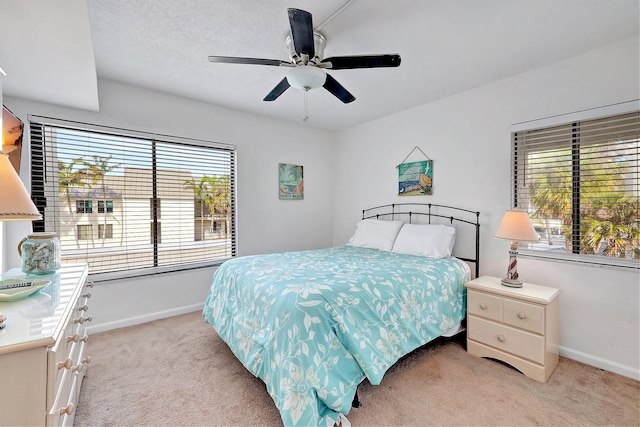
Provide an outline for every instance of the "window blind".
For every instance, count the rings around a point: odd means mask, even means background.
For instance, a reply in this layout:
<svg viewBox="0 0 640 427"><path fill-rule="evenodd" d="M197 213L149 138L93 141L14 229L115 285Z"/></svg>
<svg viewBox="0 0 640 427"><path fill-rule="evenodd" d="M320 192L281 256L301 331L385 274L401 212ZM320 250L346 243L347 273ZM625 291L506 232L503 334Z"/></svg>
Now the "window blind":
<svg viewBox="0 0 640 427"><path fill-rule="evenodd" d="M30 115L32 171L32 196L44 219L34 223L34 231L55 231L60 238L63 263L87 262L92 274L117 273L115 277L171 271L214 264L236 255L235 207L235 147L227 145L63 121Z"/></svg>
<svg viewBox="0 0 640 427"><path fill-rule="evenodd" d="M512 207L529 212L540 238L539 242L527 245L529 249L553 255L572 254L584 261L635 267L640 269L640 111L533 129L512 132Z"/></svg>

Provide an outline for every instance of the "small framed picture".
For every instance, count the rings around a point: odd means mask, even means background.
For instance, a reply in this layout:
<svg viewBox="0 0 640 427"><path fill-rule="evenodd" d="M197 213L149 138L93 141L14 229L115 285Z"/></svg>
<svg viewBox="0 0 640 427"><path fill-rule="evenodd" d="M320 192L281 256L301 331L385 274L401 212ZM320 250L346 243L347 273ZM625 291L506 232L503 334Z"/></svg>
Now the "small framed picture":
<svg viewBox="0 0 640 427"><path fill-rule="evenodd" d="M304 199L304 193L303 166L290 164L280 163L279 166L279 198L283 200L300 200Z"/></svg>

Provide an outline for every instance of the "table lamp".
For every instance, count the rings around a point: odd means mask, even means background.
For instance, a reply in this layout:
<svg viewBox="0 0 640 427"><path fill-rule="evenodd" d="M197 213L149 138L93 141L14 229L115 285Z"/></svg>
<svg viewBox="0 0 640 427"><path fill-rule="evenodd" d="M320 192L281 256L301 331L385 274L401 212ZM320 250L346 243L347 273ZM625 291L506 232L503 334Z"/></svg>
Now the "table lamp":
<svg viewBox="0 0 640 427"><path fill-rule="evenodd" d="M0 221L14 221L37 220L42 218L25 187L5 152L0 150ZM0 312L0 329L3 329L6 325L7 316Z"/></svg>
<svg viewBox="0 0 640 427"><path fill-rule="evenodd" d="M20 178L14 168L11 164L7 154L3 151L0 151L0 221L40 220L42 217L30 197Z"/></svg>
<svg viewBox="0 0 640 427"><path fill-rule="evenodd" d="M522 281L518 280L517 263L516 254L517 256L517 245L519 241L538 241L538 236L531 221L528 216L527 212L514 210L507 210L503 217L501 222L495 234L495 237L506 239L511 241L511 246L509 252L510 256L507 275L501 282L503 286L518 288L523 286Z"/></svg>

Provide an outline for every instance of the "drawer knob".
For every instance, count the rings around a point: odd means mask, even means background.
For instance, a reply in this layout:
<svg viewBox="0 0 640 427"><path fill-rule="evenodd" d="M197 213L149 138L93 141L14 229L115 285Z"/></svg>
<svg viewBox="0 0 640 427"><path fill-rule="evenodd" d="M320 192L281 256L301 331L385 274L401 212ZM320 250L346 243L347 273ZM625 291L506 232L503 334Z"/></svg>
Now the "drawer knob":
<svg viewBox="0 0 640 427"><path fill-rule="evenodd" d="M78 334L76 332L74 335L67 337L67 342L78 342L80 338Z"/></svg>
<svg viewBox="0 0 640 427"><path fill-rule="evenodd" d="M69 403L67 406L59 409L59 415L63 415L65 414L70 415L73 413L74 407L73 403Z"/></svg>
<svg viewBox="0 0 640 427"><path fill-rule="evenodd" d="M486 304L482 303L479 306L481 310L486 310L487 306L486 308Z"/></svg>
<svg viewBox="0 0 640 427"><path fill-rule="evenodd" d="M85 304L83 305L78 307L78 310L81 311L87 311L89 308L87 304Z"/></svg>
<svg viewBox="0 0 640 427"><path fill-rule="evenodd" d="M505 341L505 337L502 335L498 335L497 338L498 341L502 343L506 342Z"/></svg>
<svg viewBox="0 0 640 427"><path fill-rule="evenodd" d="M523 320L524 320L526 316L522 313L517 313L517 315L518 319Z"/></svg>
<svg viewBox="0 0 640 427"><path fill-rule="evenodd" d="M91 292L87 292L81 295L82 298L87 298L87 299L91 298L92 295Z"/></svg>
<svg viewBox="0 0 640 427"><path fill-rule="evenodd" d="M72 365L73 361L72 362L71 358L67 358L64 362L59 362L58 365L58 369L70 369Z"/></svg>
<svg viewBox="0 0 640 427"><path fill-rule="evenodd" d="M73 323L75 324L80 323L78 324L83 324L86 320L87 322L92 320L92 316L84 317L81 316L81 317L73 319Z"/></svg>

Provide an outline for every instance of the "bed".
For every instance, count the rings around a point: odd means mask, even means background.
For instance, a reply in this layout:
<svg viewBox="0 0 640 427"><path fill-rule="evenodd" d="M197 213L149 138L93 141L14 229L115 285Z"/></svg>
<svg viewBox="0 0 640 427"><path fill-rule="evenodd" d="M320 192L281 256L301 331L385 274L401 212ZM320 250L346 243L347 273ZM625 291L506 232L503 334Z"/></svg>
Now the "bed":
<svg viewBox="0 0 640 427"><path fill-rule="evenodd" d="M374 385L380 384L385 373L399 358L440 336L458 331L465 314L466 293L464 283L479 272L479 213L454 207L431 204L404 203L380 206L365 210L353 236L345 246L324 249L240 257L225 262L216 270L203 312L204 319L210 323L236 356L251 373L263 380L280 413L284 425L348 425L347 415L351 409L360 382L366 377ZM455 253L462 252L461 241L470 245L472 256L451 256L455 241ZM471 238L462 238L461 229L471 227Z"/></svg>

